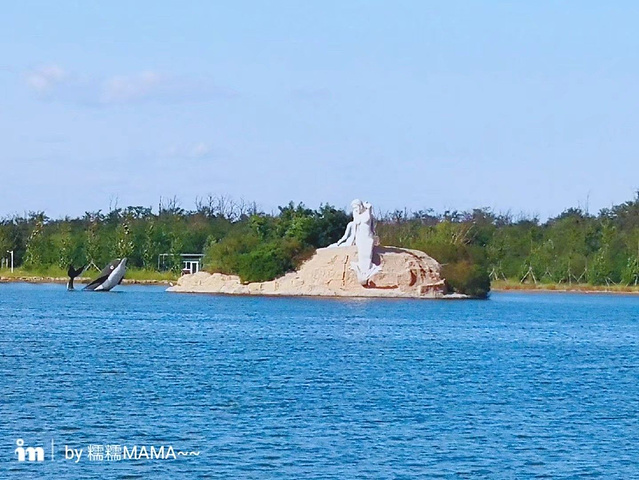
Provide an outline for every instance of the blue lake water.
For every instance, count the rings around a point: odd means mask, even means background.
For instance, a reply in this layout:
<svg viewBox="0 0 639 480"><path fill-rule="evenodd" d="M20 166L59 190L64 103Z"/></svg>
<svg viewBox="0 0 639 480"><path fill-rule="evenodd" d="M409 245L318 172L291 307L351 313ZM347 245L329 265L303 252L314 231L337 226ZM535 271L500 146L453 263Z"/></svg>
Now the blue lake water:
<svg viewBox="0 0 639 480"><path fill-rule="evenodd" d="M336 300L178 295L153 287L122 287L111 293L66 292L62 285L0 284L0 478L316 478L639 478L639 297L595 295L494 293L489 301ZM159 448L200 454L166 459L117 459L117 446ZM17 439L22 439L25 447L44 447L44 462L17 462ZM64 458L70 448L84 451L79 461Z"/></svg>

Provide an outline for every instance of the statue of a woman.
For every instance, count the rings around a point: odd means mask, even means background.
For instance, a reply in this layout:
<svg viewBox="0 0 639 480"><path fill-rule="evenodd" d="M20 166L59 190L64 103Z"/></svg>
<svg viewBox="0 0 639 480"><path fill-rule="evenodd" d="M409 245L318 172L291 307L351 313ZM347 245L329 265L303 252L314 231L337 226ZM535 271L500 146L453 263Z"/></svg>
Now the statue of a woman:
<svg viewBox="0 0 639 480"><path fill-rule="evenodd" d="M372 204L356 199L351 202L353 221L349 222L343 235L338 242L332 244L327 248L332 248L356 245L358 253L358 262L351 262L351 269L354 270L361 285L366 285L368 281L373 275L381 270L380 265L374 265L372 261L374 247L376 243L375 228L375 220L372 211Z"/></svg>
<svg viewBox="0 0 639 480"><path fill-rule="evenodd" d="M367 202L362 202L359 200L352 201L353 211L353 222L355 229L355 236L354 240L358 253L358 258L357 262L351 262L351 267L355 272L361 285L366 285L371 277L382 268L378 265L374 265L372 261L375 242L374 219L372 211L372 205Z"/></svg>
<svg viewBox="0 0 639 480"><path fill-rule="evenodd" d="M328 248L331 248L347 246L351 246L355 244L356 229L355 220L356 215L358 215L360 207L362 202L358 200L352 200L351 205L353 218L354 220L348 223L346 227L344 235L336 242L328 246Z"/></svg>

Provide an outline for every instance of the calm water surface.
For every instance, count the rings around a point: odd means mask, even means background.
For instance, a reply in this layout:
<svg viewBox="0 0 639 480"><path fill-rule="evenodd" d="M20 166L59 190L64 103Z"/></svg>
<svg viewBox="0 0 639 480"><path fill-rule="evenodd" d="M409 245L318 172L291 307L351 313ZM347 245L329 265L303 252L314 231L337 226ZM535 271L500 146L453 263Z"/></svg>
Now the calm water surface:
<svg viewBox="0 0 639 480"><path fill-rule="evenodd" d="M639 478L639 297L559 294L493 294L489 301L328 300L177 295L152 287L122 287L111 293L66 292L61 285L1 284L0 299L0 478L294 478ZM164 446L180 451L200 451L199 456L179 456L177 460L88 460L89 445ZM47 456L43 463L18 463L15 451L19 437L29 446L43 446ZM84 449L80 462L65 459L65 448Z"/></svg>

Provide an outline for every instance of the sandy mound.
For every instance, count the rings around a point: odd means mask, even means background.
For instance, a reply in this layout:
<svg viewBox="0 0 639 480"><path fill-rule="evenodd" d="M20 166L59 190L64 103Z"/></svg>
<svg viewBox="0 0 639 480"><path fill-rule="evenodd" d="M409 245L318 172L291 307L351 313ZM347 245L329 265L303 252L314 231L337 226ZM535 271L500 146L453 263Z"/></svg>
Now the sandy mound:
<svg viewBox="0 0 639 480"><path fill-rule="evenodd" d="M242 284L237 276L201 272L182 276L176 285L167 290L174 292L301 296L390 297L438 298L443 296L445 289L444 282L440 275L441 264L421 251L389 247L376 247L373 262L382 266L381 272L373 276L366 287L361 286L350 267L350 263L357 260L357 248L349 247L328 248L318 249L314 256L304 263L298 271L289 273L270 282Z"/></svg>

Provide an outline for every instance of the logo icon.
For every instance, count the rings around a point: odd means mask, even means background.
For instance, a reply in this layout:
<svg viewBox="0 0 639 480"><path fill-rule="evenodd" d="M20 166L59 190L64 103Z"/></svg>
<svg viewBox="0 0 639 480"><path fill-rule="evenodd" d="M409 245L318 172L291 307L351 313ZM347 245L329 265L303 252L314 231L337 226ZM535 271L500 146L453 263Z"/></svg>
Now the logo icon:
<svg viewBox="0 0 639 480"><path fill-rule="evenodd" d="M24 444L24 440L20 438L16 440L17 447L15 453L18 457L18 462L23 462L26 460L33 462L35 461L40 462L44 461L45 453L43 447L31 447L23 448Z"/></svg>

